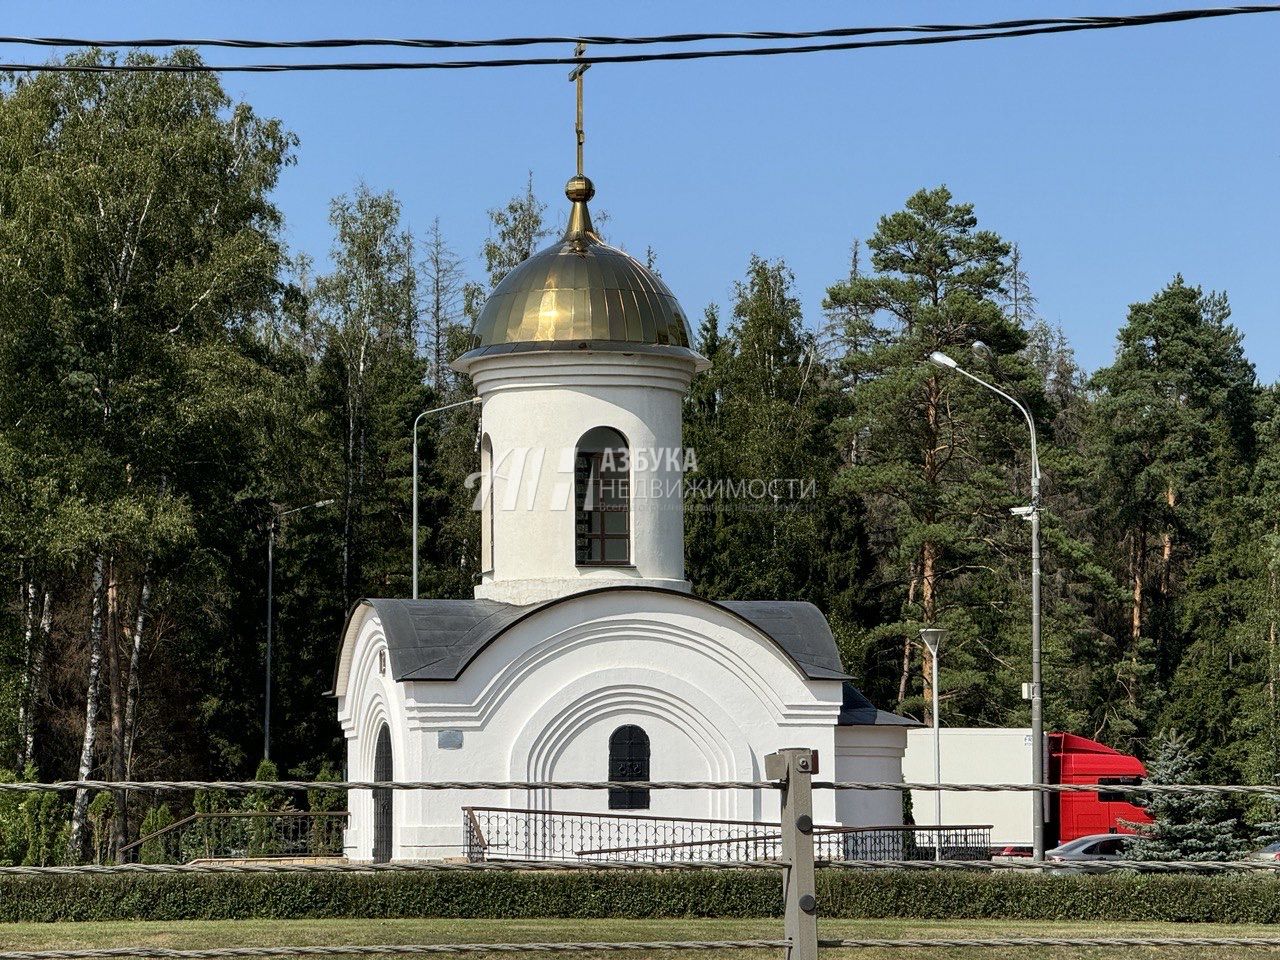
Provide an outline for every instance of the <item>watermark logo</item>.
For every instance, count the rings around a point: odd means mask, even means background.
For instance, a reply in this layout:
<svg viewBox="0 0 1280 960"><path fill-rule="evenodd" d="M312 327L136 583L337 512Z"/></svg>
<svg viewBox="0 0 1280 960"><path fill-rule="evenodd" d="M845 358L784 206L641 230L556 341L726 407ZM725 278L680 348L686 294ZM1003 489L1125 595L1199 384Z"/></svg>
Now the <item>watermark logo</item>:
<svg viewBox="0 0 1280 960"><path fill-rule="evenodd" d="M610 510L637 499L689 505L695 509L731 507L735 509L757 511L792 509L813 502L817 496L817 481L812 478L712 478L699 475L697 452L691 448L654 448L587 450L568 448L553 450L538 446L508 448L495 457L488 469L474 472L465 479L465 487L473 492L473 510L530 511L536 508L563 511L573 509Z"/></svg>

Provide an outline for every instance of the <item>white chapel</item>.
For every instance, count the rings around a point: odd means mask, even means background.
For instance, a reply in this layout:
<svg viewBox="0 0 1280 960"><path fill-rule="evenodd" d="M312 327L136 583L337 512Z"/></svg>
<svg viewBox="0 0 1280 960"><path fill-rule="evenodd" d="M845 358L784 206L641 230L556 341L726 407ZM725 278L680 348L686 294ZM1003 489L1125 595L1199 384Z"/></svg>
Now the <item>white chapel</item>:
<svg viewBox="0 0 1280 960"><path fill-rule="evenodd" d="M579 174L565 188L571 207L565 236L516 267L495 289L474 326L471 347L454 365L472 379L481 403L480 482L483 575L472 600L365 599L354 606L342 636L334 687L352 780L450 781L761 780L764 756L786 746L815 748L824 778L900 782L907 730L914 722L876 709L849 682L825 616L811 604L793 601L716 602L698 597L684 574L681 410L685 391L706 361L693 350L687 316L663 281L635 259L603 242L589 219L592 182ZM640 839L694 836L681 825L738 822L778 821L775 791L352 791L345 853L355 861L581 855ZM903 823L899 793L816 791L815 821L842 826L888 826Z"/></svg>

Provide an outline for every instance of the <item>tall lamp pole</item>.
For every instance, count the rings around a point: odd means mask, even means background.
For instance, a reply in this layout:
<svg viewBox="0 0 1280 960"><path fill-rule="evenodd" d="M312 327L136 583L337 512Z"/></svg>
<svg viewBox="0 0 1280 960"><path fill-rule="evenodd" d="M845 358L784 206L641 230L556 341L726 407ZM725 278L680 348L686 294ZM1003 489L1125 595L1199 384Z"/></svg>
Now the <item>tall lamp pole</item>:
<svg viewBox="0 0 1280 960"><path fill-rule="evenodd" d="M481 403L481 397L474 397L467 400L455 402L421 412L414 420L412 431L412 566L412 598L417 600L419 591L419 547L418 543L419 473L418 433L420 423L428 416L464 406L473 406Z"/></svg>
<svg viewBox="0 0 1280 960"><path fill-rule="evenodd" d="M327 506L335 502L332 498L282 511L276 506L272 504L272 514L268 531L268 567L267 590L265 686L264 709L264 734L263 759L270 759L270 749L271 735L270 731L273 664L273 618L274 545L277 526L284 517L305 510Z"/></svg>
<svg viewBox="0 0 1280 960"><path fill-rule="evenodd" d="M939 706L940 702L939 687L940 683L939 652L940 645L947 635L947 630L942 628L925 628L920 630L921 639L931 653L933 665L932 700L932 713L934 740L934 764L935 784L940 787L942 783L940 757L940 717ZM936 829L935 850L935 860L942 860L942 790L935 790L935 825Z"/></svg>
<svg viewBox="0 0 1280 960"><path fill-rule="evenodd" d="M1043 706L1041 676L1041 563L1040 540L1040 472L1035 421L1027 407L1008 393L969 372L944 353L935 351L928 358L936 365L955 371L1005 399L1020 411L1030 431L1031 475L1031 501L1028 506L1013 508L1014 514L1028 520L1031 525L1032 596L1031 601L1031 643L1032 677L1030 695L1033 750L1032 783L1038 786L1045 782L1044 760ZM1033 858L1042 862L1045 852L1043 795L1037 793L1033 807ZM990 348L977 341L973 346L976 356L990 356Z"/></svg>

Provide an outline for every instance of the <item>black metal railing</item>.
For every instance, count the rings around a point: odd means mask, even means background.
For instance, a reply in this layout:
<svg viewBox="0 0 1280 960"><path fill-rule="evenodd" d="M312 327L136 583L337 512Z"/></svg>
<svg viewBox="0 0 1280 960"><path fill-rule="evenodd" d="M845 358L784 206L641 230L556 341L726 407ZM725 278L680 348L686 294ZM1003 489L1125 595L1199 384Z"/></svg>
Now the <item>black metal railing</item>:
<svg viewBox="0 0 1280 960"><path fill-rule="evenodd" d="M957 825L929 826L905 825L838 828L814 828L815 858L819 861L921 861L937 859L975 861L991 859L991 825Z"/></svg>
<svg viewBox="0 0 1280 960"><path fill-rule="evenodd" d="M780 858L781 850L780 824L767 822L664 817L659 816L489 807L464 807L464 854L470 862L503 860L522 861L621 861L662 863L676 861L736 863ZM815 857L820 861L934 860L940 843L943 859L990 860L990 825L949 825L941 827L922 826L814 827Z"/></svg>
<svg viewBox="0 0 1280 960"><path fill-rule="evenodd" d="M138 839L120 850L126 862L159 863L188 863L199 860L328 857L341 856L343 847L343 834L348 815L346 811L226 811L195 813Z"/></svg>
<svg viewBox="0 0 1280 960"><path fill-rule="evenodd" d="M677 859L702 860L761 859L776 855L779 838L777 823L662 817L638 814L616 814L489 807L464 807L464 843L467 860L596 860L621 859L655 862ZM680 857L672 856L670 850L678 848L684 851Z"/></svg>

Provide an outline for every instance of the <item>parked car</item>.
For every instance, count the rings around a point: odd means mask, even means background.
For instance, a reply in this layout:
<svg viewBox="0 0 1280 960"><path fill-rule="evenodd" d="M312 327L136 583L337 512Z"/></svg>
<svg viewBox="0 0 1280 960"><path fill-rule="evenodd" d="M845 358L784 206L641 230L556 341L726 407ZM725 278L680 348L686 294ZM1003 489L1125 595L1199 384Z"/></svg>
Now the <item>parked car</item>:
<svg viewBox="0 0 1280 960"><path fill-rule="evenodd" d="M1280 861L1280 841L1276 841L1250 854L1250 859L1255 859L1271 861Z"/></svg>
<svg viewBox="0 0 1280 960"><path fill-rule="evenodd" d="M1007 845L992 851L995 858L1013 858L1024 859L1033 857L1033 848L1029 846L1017 845Z"/></svg>
<svg viewBox="0 0 1280 960"><path fill-rule="evenodd" d="M1046 858L1051 861L1066 862L1101 861L1126 859L1135 838L1131 835L1119 834L1094 834L1075 839L1046 852Z"/></svg>

